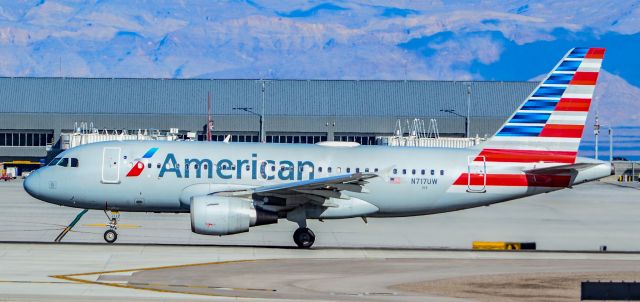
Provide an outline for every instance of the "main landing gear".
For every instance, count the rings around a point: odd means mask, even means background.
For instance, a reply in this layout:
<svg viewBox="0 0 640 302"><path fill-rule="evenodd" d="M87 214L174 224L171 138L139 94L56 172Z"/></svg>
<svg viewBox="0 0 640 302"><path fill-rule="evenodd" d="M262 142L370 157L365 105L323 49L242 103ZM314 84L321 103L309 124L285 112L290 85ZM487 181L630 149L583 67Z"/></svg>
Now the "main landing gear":
<svg viewBox="0 0 640 302"><path fill-rule="evenodd" d="M117 211L111 211L111 216L110 216L105 209L105 214L109 220L109 223L105 226L108 228L105 232L103 237L106 242L112 244L110 243L114 243L117 239L117 231L116 233L118 221L120 217L120 213Z"/></svg>
<svg viewBox="0 0 640 302"><path fill-rule="evenodd" d="M296 244L299 248L303 248L307 249L311 247L314 243L315 239L315 234L307 227L306 218L306 211L304 205L302 205L292 210L287 213L287 220L294 222L298 224L298 228L293 235L293 239Z"/></svg>
<svg viewBox="0 0 640 302"><path fill-rule="evenodd" d="M294 232L293 237L294 241L299 248L310 248L313 244L315 240L315 234L308 228L304 227L300 227Z"/></svg>

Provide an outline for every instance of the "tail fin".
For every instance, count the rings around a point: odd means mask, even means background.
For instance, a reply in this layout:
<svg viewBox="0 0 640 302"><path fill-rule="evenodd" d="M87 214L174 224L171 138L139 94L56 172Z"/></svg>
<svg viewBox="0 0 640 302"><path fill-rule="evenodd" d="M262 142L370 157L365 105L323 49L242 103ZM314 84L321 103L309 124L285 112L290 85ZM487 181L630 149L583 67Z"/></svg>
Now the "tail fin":
<svg viewBox="0 0 640 302"><path fill-rule="evenodd" d="M604 48L573 48L563 58L536 88L493 137L480 147L484 148L478 156L484 156L487 162L541 162L574 163L583 132L605 50Z"/></svg>

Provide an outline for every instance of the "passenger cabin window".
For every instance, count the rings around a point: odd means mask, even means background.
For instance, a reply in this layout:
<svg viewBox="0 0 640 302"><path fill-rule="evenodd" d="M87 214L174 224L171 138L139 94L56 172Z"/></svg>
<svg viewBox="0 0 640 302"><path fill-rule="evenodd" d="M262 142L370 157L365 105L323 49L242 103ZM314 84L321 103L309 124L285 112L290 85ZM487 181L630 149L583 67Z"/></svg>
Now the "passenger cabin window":
<svg viewBox="0 0 640 302"><path fill-rule="evenodd" d="M398 170L397 172L397 169L393 169L393 174L397 174Z"/></svg>
<svg viewBox="0 0 640 302"><path fill-rule="evenodd" d="M365 168L364 172L365 170L365 173L367 173L369 172L369 168Z"/></svg>
<svg viewBox="0 0 640 302"><path fill-rule="evenodd" d="M435 175L435 169L434 171L432 168L431 173L432 176Z"/></svg>
<svg viewBox="0 0 640 302"><path fill-rule="evenodd" d="M347 173L350 173L351 169L347 167L346 170Z"/></svg>
<svg viewBox="0 0 640 302"><path fill-rule="evenodd" d="M378 168L376 168L375 167L374 172L378 172Z"/></svg>
<svg viewBox="0 0 640 302"><path fill-rule="evenodd" d="M356 173L360 173L360 168L356 168L355 171Z"/></svg>
<svg viewBox="0 0 640 302"><path fill-rule="evenodd" d="M402 173L404 176L407 172L407 170L406 169L402 169Z"/></svg>
<svg viewBox="0 0 640 302"><path fill-rule="evenodd" d="M71 158L71 167L78 167L79 165L79 160L76 158Z"/></svg>
<svg viewBox="0 0 640 302"><path fill-rule="evenodd" d="M443 176L444 174L444 170L440 170L440 175Z"/></svg>
<svg viewBox="0 0 640 302"><path fill-rule="evenodd" d="M415 175L416 174L416 170L414 169L412 169L412 175Z"/></svg>
<svg viewBox="0 0 640 302"><path fill-rule="evenodd" d="M425 175L426 173L426 172L423 168L421 171L421 175Z"/></svg>
<svg viewBox="0 0 640 302"><path fill-rule="evenodd" d="M59 161L58 166L67 167L69 163L69 159L67 158L63 158L63 159Z"/></svg>
<svg viewBox="0 0 640 302"><path fill-rule="evenodd" d="M332 168L330 167L328 167L327 170L328 173L331 173L332 172Z"/></svg>
<svg viewBox="0 0 640 302"><path fill-rule="evenodd" d="M157 165L158 170L159 169L161 168L161 164L159 162Z"/></svg>
<svg viewBox="0 0 640 302"><path fill-rule="evenodd" d="M54 166L62 159L60 158L54 158L49 164L48 166Z"/></svg>
<svg viewBox="0 0 640 302"><path fill-rule="evenodd" d="M147 164L148 168L152 168L152 163L149 163Z"/></svg>
<svg viewBox="0 0 640 302"><path fill-rule="evenodd" d="M323 167L318 167L318 172L320 172L321 173L323 169L321 168Z"/></svg>

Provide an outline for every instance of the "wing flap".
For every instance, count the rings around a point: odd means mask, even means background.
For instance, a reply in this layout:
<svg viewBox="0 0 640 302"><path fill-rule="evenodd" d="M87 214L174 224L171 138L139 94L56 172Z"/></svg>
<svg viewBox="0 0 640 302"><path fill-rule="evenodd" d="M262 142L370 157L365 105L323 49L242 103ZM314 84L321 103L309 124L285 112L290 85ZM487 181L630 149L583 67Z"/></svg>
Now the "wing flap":
<svg viewBox="0 0 640 302"><path fill-rule="evenodd" d="M299 195L314 203L323 204L326 199L333 198L341 199L348 198L341 191L364 192L368 191L363 187L368 183L366 180L379 176L377 174L367 173L352 173L315 179L265 186L240 190L219 192L215 193L216 194L235 196L251 196L255 195L264 196L276 196L289 197Z"/></svg>

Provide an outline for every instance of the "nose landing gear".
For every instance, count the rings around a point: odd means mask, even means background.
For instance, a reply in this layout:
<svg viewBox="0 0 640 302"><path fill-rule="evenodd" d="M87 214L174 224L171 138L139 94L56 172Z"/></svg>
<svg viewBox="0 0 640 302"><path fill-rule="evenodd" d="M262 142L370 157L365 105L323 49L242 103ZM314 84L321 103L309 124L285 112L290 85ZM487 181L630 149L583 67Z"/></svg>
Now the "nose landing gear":
<svg viewBox="0 0 640 302"><path fill-rule="evenodd" d="M112 244L110 243L114 243L117 239L117 231L116 233L118 221L120 217L120 213L117 211L111 211L111 216L108 214L106 210L104 212L108 219L109 219L109 223L105 226L108 228L105 232L103 237L106 242Z"/></svg>

